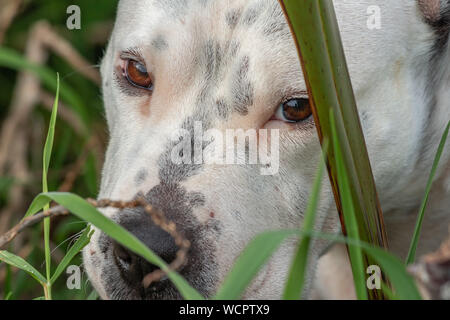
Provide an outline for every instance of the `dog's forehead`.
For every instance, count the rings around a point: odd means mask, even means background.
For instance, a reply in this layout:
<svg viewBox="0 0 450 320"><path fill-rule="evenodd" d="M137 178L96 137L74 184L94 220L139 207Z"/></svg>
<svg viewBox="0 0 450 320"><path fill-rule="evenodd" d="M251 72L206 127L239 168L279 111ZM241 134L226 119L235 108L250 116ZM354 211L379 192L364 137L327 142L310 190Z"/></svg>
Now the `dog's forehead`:
<svg viewBox="0 0 450 320"><path fill-rule="evenodd" d="M285 46L287 41L292 42L292 37L281 9L277 1L269 0L169 0L149 0L139 1L121 0L116 22L115 37L121 47L145 46L164 47L170 41L177 43L172 43L172 48L179 50L184 46L184 50L193 50L200 47L202 43L212 38L224 43L232 39L239 39L253 47L263 46L274 51L279 50L276 46Z"/></svg>
<svg viewBox="0 0 450 320"><path fill-rule="evenodd" d="M298 56L289 28L278 1L272 0L121 0L113 36L113 47L118 51L137 46L152 52L161 48L166 49L160 59L167 60L171 69L184 70L186 79L190 75L188 68L206 64L205 61L191 60L192 56L199 55L208 43L216 42L218 48L241 48L239 59L245 54L250 56L251 64L259 67L252 69L252 76L267 82L273 79L272 88L295 87L297 91L306 89L298 60ZM375 5L379 10L374 13L380 15L380 28L368 29L368 21L372 18L370 8L374 7L372 0L351 1L345 0L335 0L335 5L350 71L355 89L362 87L369 81L374 73L378 73L408 55L408 48L414 43L415 35L423 25L418 23L417 14L411 14L411 11L418 11L414 1L400 1L394 4L387 0L381 0ZM398 45L398 34L404 34L402 45ZM213 59L221 58L220 54Z"/></svg>

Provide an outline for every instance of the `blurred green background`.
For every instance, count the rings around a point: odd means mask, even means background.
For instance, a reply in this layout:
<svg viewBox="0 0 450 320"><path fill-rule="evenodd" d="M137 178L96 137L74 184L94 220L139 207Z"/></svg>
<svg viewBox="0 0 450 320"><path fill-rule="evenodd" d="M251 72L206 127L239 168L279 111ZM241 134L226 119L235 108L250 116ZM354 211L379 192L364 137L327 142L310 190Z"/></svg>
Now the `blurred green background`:
<svg viewBox="0 0 450 320"><path fill-rule="evenodd" d="M107 134L99 85L98 67L113 24L117 4L117 0L80 0L76 1L60 0L0 0L0 196L0 234L4 233L21 219L31 201L42 189L42 153L49 121L55 89L38 76L32 76L24 69L27 64L22 61L17 65L9 64L11 57L30 60L37 56L56 81L56 71L60 75L62 90L59 116L56 125L56 133L49 173L49 190L70 191L85 197L96 197ZM23 272L0 263L0 299L31 299L42 295L42 288L30 277ZM24 258L40 271L45 269L43 247L42 223L19 235L7 248ZM71 216L52 220L51 233L51 243L54 268L85 224ZM66 286L67 276L62 276L53 289L54 299L86 299L92 291L84 273L80 290L69 290ZM81 30L69 30L65 24L70 15L66 11L69 6L75 4L81 8ZM78 256L71 264L81 265L81 260ZM23 76L29 78L20 85Z"/></svg>

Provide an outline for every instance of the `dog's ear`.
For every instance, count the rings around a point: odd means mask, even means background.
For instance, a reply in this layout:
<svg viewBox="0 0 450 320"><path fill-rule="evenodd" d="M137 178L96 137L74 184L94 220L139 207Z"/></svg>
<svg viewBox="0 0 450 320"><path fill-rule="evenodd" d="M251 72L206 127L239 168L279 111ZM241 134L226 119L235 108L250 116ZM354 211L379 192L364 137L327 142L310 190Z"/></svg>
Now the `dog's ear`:
<svg viewBox="0 0 450 320"><path fill-rule="evenodd" d="M433 24L437 23L442 17L443 10L445 6L445 3L449 4L447 0L418 0L418 5L421 12L424 18L428 23Z"/></svg>
<svg viewBox="0 0 450 320"><path fill-rule="evenodd" d="M437 36L438 41L437 43L442 49L448 41L450 33L450 0L417 0L419 9L421 12L426 23L427 23L434 29Z"/></svg>

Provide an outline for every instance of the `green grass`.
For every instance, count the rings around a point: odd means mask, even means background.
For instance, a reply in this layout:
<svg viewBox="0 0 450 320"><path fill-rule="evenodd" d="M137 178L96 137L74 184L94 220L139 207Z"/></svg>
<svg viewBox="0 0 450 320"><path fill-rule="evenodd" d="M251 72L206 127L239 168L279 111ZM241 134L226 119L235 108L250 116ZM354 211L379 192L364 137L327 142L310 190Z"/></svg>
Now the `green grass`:
<svg viewBox="0 0 450 320"><path fill-rule="evenodd" d="M284 292L283 299L288 300L296 300L301 297L305 283L305 279L307 271L307 267L308 257L311 240L309 236L303 236L299 242L298 248L294 257L292 265L290 269L288 279L286 283ZM316 213L319 200L322 179L325 168L326 154L328 150L328 142L326 142L323 149L324 157L319 160L319 168L312 190L309 202L305 214L302 228L305 233L309 233L314 230Z"/></svg>
<svg viewBox="0 0 450 320"><path fill-rule="evenodd" d="M446 144L450 128L450 121L449 121L441 139L440 143L438 147L428 180L425 193L419 212L418 217L413 236L406 260L406 264L410 264L414 262L416 253L417 246L419 241L420 233L422 226L422 224L425 214L426 207L428 203L429 196L434 178L438 167L439 162Z"/></svg>
<svg viewBox="0 0 450 320"><path fill-rule="evenodd" d="M339 183L338 188L341 200L345 227L347 234L350 239L360 240L360 233L358 223L350 189L348 176L343 163L342 151L337 138L337 133L334 115L334 111L330 108L330 118L334 151L337 167L337 176ZM348 250L351 264L355 287L356 295L359 300L367 300L368 298L367 290L365 280L365 271L362 251L360 247L356 246L349 246Z"/></svg>
<svg viewBox="0 0 450 320"><path fill-rule="evenodd" d="M56 121L58 110L59 88L60 81L59 80L59 74L57 74L56 89L56 93L51 115L49 127L46 141L44 146L43 159L42 182L42 187L43 193L48 192L47 171L48 172L53 147ZM46 299L52 299L51 290L51 264L50 241L50 218L44 218L44 237L45 255L46 273L46 277L47 281L44 287L45 295ZM43 208L44 211L49 210L49 204L46 204Z"/></svg>

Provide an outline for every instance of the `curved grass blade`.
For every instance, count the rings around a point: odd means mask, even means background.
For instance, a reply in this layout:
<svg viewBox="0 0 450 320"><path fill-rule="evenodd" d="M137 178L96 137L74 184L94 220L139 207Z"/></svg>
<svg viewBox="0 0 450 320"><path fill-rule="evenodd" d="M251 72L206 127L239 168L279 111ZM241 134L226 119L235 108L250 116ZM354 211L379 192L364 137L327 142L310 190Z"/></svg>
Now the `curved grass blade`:
<svg viewBox="0 0 450 320"><path fill-rule="evenodd" d="M86 300L97 300L99 296L97 292L94 289L88 296Z"/></svg>
<svg viewBox="0 0 450 320"><path fill-rule="evenodd" d="M410 264L414 262L421 229L426 207L428 203L429 195L437 169L441 157L449 134L450 126L450 122L449 122L444 132L439 145L432 167L428 180L425 193L419 212L415 228L406 260L406 264Z"/></svg>
<svg viewBox="0 0 450 320"><path fill-rule="evenodd" d="M228 274L214 298L220 300L233 300L240 299L244 291L265 263L286 238L289 235L296 235L295 233L287 231L280 231L278 232L269 232L263 233L255 237L247 246L235 262L233 267Z"/></svg>
<svg viewBox="0 0 450 320"><path fill-rule="evenodd" d="M36 280L43 286L45 286L46 281L45 277L30 264L22 258L4 250L0 250L0 260L10 265L20 269L24 271L34 278Z"/></svg>
<svg viewBox="0 0 450 320"><path fill-rule="evenodd" d="M22 220L40 211L52 200L46 197L41 197L37 196L32 202L29 207Z"/></svg>
<svg viewBox="0 0 450 320"><path fill-rule="evenodd" d="M125 229L108 218L101 213L94 207L82 198L74 194L68 193L51 192L49 193L41 194L36 197L31 205L27 213L31 215L36 213L40 210L40 206L53 200L64 207L73 214L99 228L106 234L121 244L160 268L167 273L167 275L177 288L185 299L194 299L199 300L204 298L194 288L190 286L186 280L177 273L169 269L167 264L136 237Z"/></svg>
<svg viewBox="0 0 450 320"><path fill-rule="evenodd" d="M58 278L66 268L72 260L90 241L93 231L88 225L81 235L69 250L60 263L51 278L50 283L53 284Z"/></svg>
<svg viewBox="0 0 450 320"><path fill-rule="evenodd" d="M283 297L284 300L295 300L299 299L303 290L305 277L307 266L308 255L311 239L311 238L307 236L302 238L300 242L292 264L286 284ZM317 207L319 200L322 179L324 171L325 165L324 159L319 160L319 167L309 200L305 215L303 229L305 232L309 232L313 231ZM326 153L328 149L328 143L325 143L323 148L324 158L326 157Z"/></svg>

